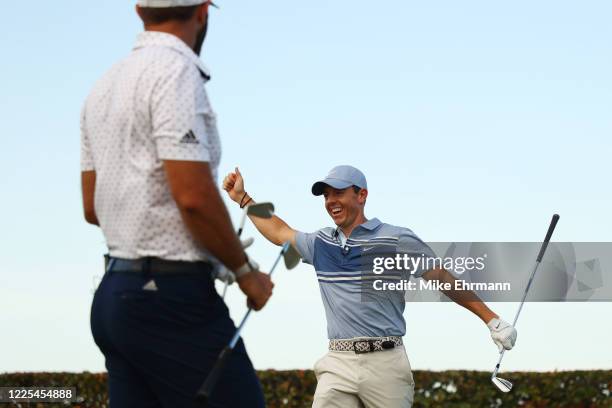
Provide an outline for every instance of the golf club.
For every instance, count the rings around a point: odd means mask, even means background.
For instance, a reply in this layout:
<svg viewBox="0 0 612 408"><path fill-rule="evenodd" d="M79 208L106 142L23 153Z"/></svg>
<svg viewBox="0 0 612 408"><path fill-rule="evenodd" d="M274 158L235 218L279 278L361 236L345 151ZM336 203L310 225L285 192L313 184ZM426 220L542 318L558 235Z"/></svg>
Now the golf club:
<svg viewBox="0 0 612 408"><path fill-rule="evenodd" d="M246 220L247 215L254 216L267 219L272 217L274 213L274 205L270 202L263 202L251 205L245 208L243 212L237 233L238 237L240 238L242 234ZM228 281L225 281L224 288L222 294L222 298L225 298L228 287ZM253 241L252 239L247 241L247 244L242 246L245 248L251 245Z"/></svg>
<svg viewBox="0 0 612 408"><path fill-rule="evenodd" d="M216 363L198 392L195 399L204 407L212 392L227 361L240 337L240 334L252 310L250 307L247 311L230 342L220 353ZM269 274L271 276L280 260L283 256L285 267L289 270L297 266L301 258L296 249L287 241L282 246L281 250L272 267Z"/></svg>
<svg viewBox="0 0 612 408"><path fill-rule="evenodd" d="M525 290L518 310L515 316L512 326L515 327L529 290L536 272L541 262L557 223L560 217L558 214L554 214L538 255L535 265ZM494 385L503 392L507 393L512 389L513 385L510 381L497 376L505 351L503 348L500 354L499 359L492 374L491 379Z"/></svg>

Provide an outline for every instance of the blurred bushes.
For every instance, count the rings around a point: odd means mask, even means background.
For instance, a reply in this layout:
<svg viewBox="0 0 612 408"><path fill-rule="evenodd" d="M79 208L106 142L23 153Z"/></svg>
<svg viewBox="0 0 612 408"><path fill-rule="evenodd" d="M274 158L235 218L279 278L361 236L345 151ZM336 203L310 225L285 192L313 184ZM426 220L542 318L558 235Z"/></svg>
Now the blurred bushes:
<svg viewBox="0 0 612 408"><path fill-rule="evenodd" d="M502 372L502 377L514 382L514 389L508 394L502 393L493 386L490 380L490 373L475 371L445 371L441 372L415 371L414 376L416 384L414 408L435 407L522 407L529 408L552 407L582 408L591 407L612 407L612 370L609 371L570 371L545 373L523 372ZM72 407L87 407L96 408L107 407L106 374L86 373L22 373L0 374L0 386L73 386L77 388L77 394L80 402L72 404ZM268 370L259 372L267 402L269 408L284 407L310 407L317 382L312 371L308 370L277 371ZM21 404L21 406L46 408L66 406L61 404L31 404ZM7 407L16 405L0 404Z"/></svg>

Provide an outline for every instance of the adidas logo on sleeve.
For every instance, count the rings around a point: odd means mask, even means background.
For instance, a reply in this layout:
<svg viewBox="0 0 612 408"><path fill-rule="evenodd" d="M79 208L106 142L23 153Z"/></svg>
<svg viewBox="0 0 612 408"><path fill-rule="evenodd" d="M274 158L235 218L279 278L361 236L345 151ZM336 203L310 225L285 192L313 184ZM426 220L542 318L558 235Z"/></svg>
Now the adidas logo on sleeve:
<svg viewBox="0 0 612 408"><path fill-rule="evenodd" d="M199 144L199 142L194 133L192 130L189 130L182 138L180 141L180 143L191 144Z"/></svg>

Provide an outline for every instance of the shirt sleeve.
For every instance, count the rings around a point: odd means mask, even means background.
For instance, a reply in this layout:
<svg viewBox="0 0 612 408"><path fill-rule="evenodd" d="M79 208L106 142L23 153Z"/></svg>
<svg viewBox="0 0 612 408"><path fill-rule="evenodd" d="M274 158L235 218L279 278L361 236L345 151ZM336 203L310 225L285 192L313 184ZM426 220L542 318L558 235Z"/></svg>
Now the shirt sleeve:
<svg viewBox="0 0 612 408"><path fill-rule="evenodd" d="M314 254L314 243L318 232L312 233L306 233L298 231L296 233L296 246L298 251L302 257L303 261L308 264L313 264Z"/></svg>
<svg viewBox="0 0 612 408"><path fill-rule="evenodd" d="M156 146L158 157L163 160L210 161L209 145L206 131L205 114L211 112L202 79L199 70L195 66L182 63L181 65L168 67L168 74L159 80L153 91L151 99L152 131L152 136Z"/></svg>
<svg viewBox="0 0 612 408"><path fill-rule="evenodd" d="M430 269L426 267L427 264L426 260L429 258L433 258L436 256L433 250L416 235L411 230L405 229L400 234L398 244L397 252L401 254L407 254L412 257L418 258L422 258L422 260L411 274L417 278L419 278Z"/></svg>
<svg viewBox="0 0 612 408"><path fill-rule="evenodd" d="M85 110L86 105L84 103L80 116L80 139L81 143L80 158L80 163L81 171L88 171L95 170L94 165L93 158L91 152L90 140L88 139L85 114Z"/></svg>

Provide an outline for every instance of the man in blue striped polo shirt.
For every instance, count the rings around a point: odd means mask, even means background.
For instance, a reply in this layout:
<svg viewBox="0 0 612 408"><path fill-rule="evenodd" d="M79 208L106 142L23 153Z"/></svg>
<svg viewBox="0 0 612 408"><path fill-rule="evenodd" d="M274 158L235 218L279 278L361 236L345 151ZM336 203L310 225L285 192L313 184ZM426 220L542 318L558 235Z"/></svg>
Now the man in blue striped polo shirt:
<svg viewBox="0 0 612 408"><path fill-rule="evenodd" d="M364 209L368 194L366 179L362 172L351 166L335 166L324 179L313 184L312 193L317 196L324 195L326 209L336 227L323 228L313 233L306 233L294 230L277 216L267 219L252 217L253 223L266 238L278 246L289 240L295 245L306 263L313 265L316 270L326 314L330 351L315 364L315 372L318 382L312 407L319 408L337 407L405 408L413 405L414 383L409 362L402 341L406 328L403 312L405 307L403 292L387 291L368 296L372 291L364 290L372 276L371 265L366 262L368 253L407 254L412 256L435 257L432 250L409 229L383 223L376 218L366 219ZM476 314L490 329L493 340L499 349L511 350L516 340L516 330L490 310L473 292L449 290L443 292L452 300ZM255 202L245 190L243 177L237 169L226 176L223 185L232 200L243 206ZM454 282L453 276L443 268L426 270L422 264L409 272L416 277L450 283Z"/></svg>

